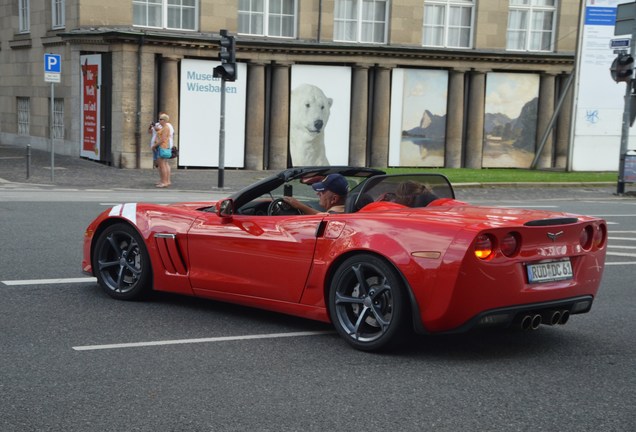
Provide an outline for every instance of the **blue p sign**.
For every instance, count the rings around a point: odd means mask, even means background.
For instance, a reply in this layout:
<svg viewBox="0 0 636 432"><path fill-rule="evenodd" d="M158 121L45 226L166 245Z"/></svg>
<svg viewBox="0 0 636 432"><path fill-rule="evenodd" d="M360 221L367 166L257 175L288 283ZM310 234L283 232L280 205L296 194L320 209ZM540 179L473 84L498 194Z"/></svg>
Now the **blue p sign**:
<svg viewBox="0 0 636 432"><path fill-rule="evenodd" d="M44 73L61 73L61 56L56 54L44 54Z"/></svg>

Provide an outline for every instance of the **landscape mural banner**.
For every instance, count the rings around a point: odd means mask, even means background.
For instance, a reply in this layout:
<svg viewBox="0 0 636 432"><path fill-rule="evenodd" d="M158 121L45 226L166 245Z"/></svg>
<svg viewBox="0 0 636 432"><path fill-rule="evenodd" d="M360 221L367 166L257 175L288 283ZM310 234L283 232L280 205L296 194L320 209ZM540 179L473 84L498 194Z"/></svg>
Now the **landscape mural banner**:
<svg viewBox="0 0 636 432"><path fill-rule="evenodd" d="M483 152L482 157L482 167L487 168L530 168L535 155L538 101L540 78L538 74L513 73L500 73L494 72L487 74L486 87Z"/></svg>
<svg viewBox="0 0 636 432"><path fill-rule="evenodd" d="M81 145L80 152L80 156L95 160L100 160L101 147L100 136L101 124L100 113L101 91L101 74L102 70L101 63L102 58L100 54L80 55L81 85L80 95L81 107L81 116L80 139Z"/></svg>
<svg viewBox="0 0 636 432"><path fill-rule="evenodd" d="M289 142L292 166L314 166L349 165L349 149L351 94L351 68L342 66L293 65L291 69L291 80Z"/></svg>
<svg viewBox="0 0 636 432"><path fill-rule="evenodd" d="M445 156L445 139L447 115L448 80L448 72L444 70L423 70L398 68L393 70L391 105L393 107L390 122L389 166L422 167L443 167Z"/></svg>
<svg viewBox="0 0 636 432"><path fill-rule="evenodd" d="M191 167L219 167L221 79L213 77L213 69L221 63L217 61L182 59L181 66L179 128L179 165ZM225 97L225 156L224 167L243 168L245 156L245 126L247 66L243 63L237 63L238 79L234 82L226 82Z"/></svg>

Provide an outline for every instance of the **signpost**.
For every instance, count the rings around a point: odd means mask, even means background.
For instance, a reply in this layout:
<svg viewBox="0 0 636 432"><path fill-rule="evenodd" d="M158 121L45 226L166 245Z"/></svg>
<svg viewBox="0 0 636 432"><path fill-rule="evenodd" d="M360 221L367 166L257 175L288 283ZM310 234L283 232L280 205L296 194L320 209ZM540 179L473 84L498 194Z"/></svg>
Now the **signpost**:
<svg viewBox="0 0 636 432"><path fill-rule="evenodd" d="M54 106L54 85L61 82L61 55L55 54L44 54L44 80L51 83L50 110L50 138L51 160L51 182L54 182Z"/></svg>
<svg viewBox="0 0 636 432"><path fill-rule="evenodd" d="M633 95L635 81L633 75L632 69L629 74L629 79L626 80L626 87L624 108L622 125L619 161L619 170L617 186L617 194L623 194L625 190L626 177L625 176L625 164L627 156L629 129L633 121L636 114L636 106L632 107L635 96ZM636 2L632 2L617 5L614 35L622 35L631 34L631 40L636 40ZM633 68L633 59L636 54L636 44L627 43L623 42L619 39L611 42L611 48L619 48L614 44L618 45L623 44L622 51L619 56L625 56L628 49L632 62L630 68Z"/></svg>

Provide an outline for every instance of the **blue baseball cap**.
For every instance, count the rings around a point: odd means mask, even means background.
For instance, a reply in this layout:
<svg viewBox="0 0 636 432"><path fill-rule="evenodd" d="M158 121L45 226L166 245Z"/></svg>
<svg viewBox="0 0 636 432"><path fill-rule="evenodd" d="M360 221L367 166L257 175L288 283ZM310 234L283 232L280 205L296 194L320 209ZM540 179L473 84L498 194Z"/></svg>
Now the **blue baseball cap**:
<svg viewBox="0 0 636 432"><path fill-rule="evenodd" d="M318 192L323 192L327 190L331 191L341 196L345 196L348 192L349 186L347 181L345 177L340 174L334 173L335 174L330 174L323 179L323 181L312 184L313 189Z"/></svg>

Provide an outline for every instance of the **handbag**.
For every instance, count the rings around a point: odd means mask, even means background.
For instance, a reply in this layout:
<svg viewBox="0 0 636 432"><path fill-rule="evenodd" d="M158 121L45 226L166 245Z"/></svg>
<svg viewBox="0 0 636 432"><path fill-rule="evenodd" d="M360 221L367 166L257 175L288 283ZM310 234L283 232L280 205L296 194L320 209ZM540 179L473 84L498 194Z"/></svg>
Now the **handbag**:
<svg viewBox="0 0 636 432"><path fill-rule="evenodd" d="M173 146L171 150L171 159L178 157L178 150L177 146Z"/></svg>
<svg viewBox="0 0 636 432"><path fill-rule="evenodd" d="M164 159L170 159L172 156L171 150L166 148L159 147L158 150L158 157Z"/></svg>

